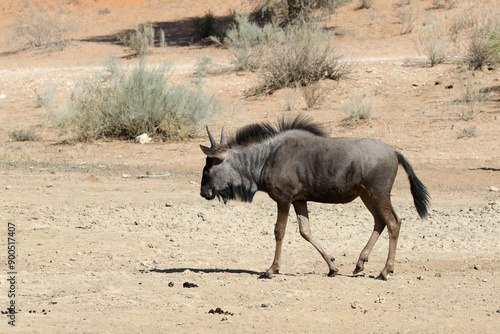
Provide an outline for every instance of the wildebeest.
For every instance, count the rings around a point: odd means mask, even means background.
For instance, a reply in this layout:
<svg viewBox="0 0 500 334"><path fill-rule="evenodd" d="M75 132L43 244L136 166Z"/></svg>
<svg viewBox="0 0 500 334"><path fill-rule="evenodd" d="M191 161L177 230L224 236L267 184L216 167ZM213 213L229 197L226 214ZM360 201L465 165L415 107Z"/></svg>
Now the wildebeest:
<svg viewBox="0 0 500 334"><path fill-rule="evenodd" d="M397 244L401 223L391 204L390 194L398 169L398 164L402 165L408 175L411 191L416 209L422 219L427 216L430 197L426 188L416 176L412 167L402 154L378 140L363 138L328 138L319 125L306 118L299 116L295 118L281 118L275 127L268 123L252 124L239 129L234 136L225 142L223 129L221 135L221 140L218 145L207 127L211 147L199 145L207 157L201 183L201 196L209 200L217 197L225 202L232 199L250 202L257 191L265 191L278 205L278 214L274 232L276 241L275 257L271 267L262 275L269 278L279 270L283 238L291 204L295 209L301 235L317 249L329 266L329 276L335 276L338 270L334 264L334 260L313 237L310 230L307 205L307 201L327 203L349 203L359 196L374 218L374 229L366 245L361 252L354 270L354 274L362 271L372 249L382 231L387 225L389 236L389 250L386 265L378 277L385 280L393 270Z"/></svg>

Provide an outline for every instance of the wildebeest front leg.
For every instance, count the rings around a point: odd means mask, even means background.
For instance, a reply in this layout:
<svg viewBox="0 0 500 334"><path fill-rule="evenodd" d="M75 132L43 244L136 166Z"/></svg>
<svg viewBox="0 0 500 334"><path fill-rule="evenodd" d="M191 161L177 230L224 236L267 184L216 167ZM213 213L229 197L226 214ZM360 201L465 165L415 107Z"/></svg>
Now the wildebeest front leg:
<svg viewBox="0 0 500 334"><path fill-rule="evenodd" d="M275 254L274 260L270 268L264 273L263 277L271 278L273 274L278 272L280 267L280 263L282 247L282 244L286 228L287 221L289 213L290 205L289 203L285 204L278 204L278 215L276 223L274 232L276 241L276 245Z"/></svg>
<svg viewBox="0 0 500 334"><path fill-rule="evenodd" d="M312 236L310 229L308 214L307 203L306 201L299 201L293 203L297 216L297 218L301 235L304 239L310 242L319 252L327 263L329 270L328 276L334 276L338 273L338 269L336 267L333 262L334 260L322 247Z"/></svg>

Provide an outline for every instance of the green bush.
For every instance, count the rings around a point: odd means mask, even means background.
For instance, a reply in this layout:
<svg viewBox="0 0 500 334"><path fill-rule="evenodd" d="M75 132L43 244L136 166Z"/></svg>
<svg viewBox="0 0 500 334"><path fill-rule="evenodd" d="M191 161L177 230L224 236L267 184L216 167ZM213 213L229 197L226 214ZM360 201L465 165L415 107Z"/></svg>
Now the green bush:
<svg viewBox="0 0 500 334"><path fill-rule="evenodd" d="M79 86L73 93L65 113L56 117L57 124L62 128L69 131L73 139L77 141L87 141L102 138L118 138L131 139L143 133L165 139L183 139L194 135L199 128L200 124L208 118L210 114L219 107L214 95L204 92L200 87L192 88L186 85L175 85L169 82L168 78L169 66L147 66L143 58L139 64L128 72L116 65L116 60L107 61L107 76L98 82L88 81Z"/></svg>

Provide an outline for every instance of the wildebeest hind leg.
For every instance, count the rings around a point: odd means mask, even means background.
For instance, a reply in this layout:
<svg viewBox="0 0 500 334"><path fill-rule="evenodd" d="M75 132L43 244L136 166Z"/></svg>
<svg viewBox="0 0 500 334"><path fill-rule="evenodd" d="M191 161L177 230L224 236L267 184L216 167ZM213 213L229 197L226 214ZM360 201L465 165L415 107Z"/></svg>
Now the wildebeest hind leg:
<svg viewBox="0 0 500 334"><path fill-rule="evenodd" d="M299 201L293 203L295 211L296 211L299 228L302 237L306 240L310 242L319 252L327 263L329 270L328 276L334 276L338 273L338 269L336 267L333 262L333 257L331 257L313 237L311 233L308 215L307 202L305 201Z"/></svg>
<svg viewBox="0 0 500 334"><path fill-rule="evenodd" d="M386 200L387 205L381 208L381 212L386 222L388 228L389 236L389 251L387 261L385 267L377 278L380 279L387 280L389 274L393 272L398 238L401 225L401 221L394 211L390 202L390 198Z"/></svg>
<svg viewBox="0 0 500 334"><path fill-rule="evenodd" d="M374 246L380 235L383 231L386 225L385 221L381 215L377 206L370 194L366 191L360 195L363 202L368 209L372 214L374 218L374 228L372 233L367 243L363 249L360 254L355 268L352 274L356 274L364 270L364 263L368 261L369 256Z"/></svg>

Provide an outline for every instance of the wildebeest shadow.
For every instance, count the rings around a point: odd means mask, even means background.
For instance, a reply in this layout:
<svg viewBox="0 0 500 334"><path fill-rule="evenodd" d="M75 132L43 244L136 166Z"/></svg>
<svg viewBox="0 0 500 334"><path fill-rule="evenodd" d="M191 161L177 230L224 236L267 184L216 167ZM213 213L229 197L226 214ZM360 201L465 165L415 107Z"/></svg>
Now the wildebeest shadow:
<svg viewBox="0 0 500 334"><path fill-rule="evenodd" d="M216 268L212 269L202 268L170 268L168 269L150 269L149 272L161 273L166 274L180 273L184 272L188 270L192 272L199 273L219 273L240 274L246 274L258 276L262 275L262 272L252 271L253 270L237 269L220 269Z"/></svg>
<svg viewBox="0 0 500 334"><path fill-rule="evenodd" d="M196 273L201 273L212 274L217 273L240 274L246 274L250 275L255 276L260 279L269 279L265 277L263 272L256 271L243 269L226 269L214 268L210 269L206 268L177 268L159 269L158 268L146 270L149 272L164 274L168 274L181 273L186 271L190 271ZM309 272L301 274L283 273L279 273L275 274L277 276L283 276L290 277L310 275L318 275L315 273ZM340 274L340 273L335 276L353 278L357 278L366 277L366 274ZM377 277L370 275L369 278L377 279ZM326 272L323 276L327 277ZM145 272L145 270L141 270L141 272Z"/></svg>

